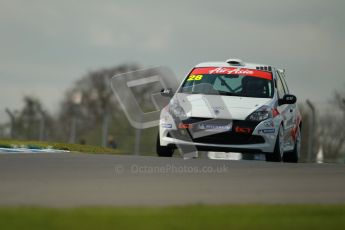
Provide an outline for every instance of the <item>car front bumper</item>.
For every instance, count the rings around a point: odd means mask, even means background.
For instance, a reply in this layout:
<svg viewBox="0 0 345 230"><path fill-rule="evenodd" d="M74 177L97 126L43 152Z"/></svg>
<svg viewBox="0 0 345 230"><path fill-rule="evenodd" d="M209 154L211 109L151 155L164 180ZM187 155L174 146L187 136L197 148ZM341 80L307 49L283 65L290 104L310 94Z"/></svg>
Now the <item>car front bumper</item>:
<svg viewBox="0 0 345 230"><path fill-rule="evenodd" d="M160 125L160 144L163 146L169 146L182 149L185 146L195 146L197 150L202 151L236 152L249 153L268 153L273 152L279 127L279 123L273 119L269 119L261 122L235 121L232 122L232 129L227 131L217 133L199 137L193 137L189 129L180 129L173 124L168 126L165 123ZM244 133L242 131L250 130L250 132Z"/></svg>

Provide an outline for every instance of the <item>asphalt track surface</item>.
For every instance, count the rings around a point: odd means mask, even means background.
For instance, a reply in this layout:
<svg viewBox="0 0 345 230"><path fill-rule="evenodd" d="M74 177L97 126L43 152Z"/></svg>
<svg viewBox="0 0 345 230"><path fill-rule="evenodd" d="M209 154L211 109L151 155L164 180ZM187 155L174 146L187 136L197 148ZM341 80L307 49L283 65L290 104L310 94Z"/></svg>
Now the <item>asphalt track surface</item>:
<svg viewBox="0 0 345 230"><path fill-rule="evenodd" d="M185 160L176 157L168 158L129 156L119 156L100 154L60 153L0 154L0 205L31 205L65 207L109 205L177 205L196 204L269 203L283 204L288 203L345 203L345 164L305 164L269 163L261 161L237 161L198 159Z"/></svg>

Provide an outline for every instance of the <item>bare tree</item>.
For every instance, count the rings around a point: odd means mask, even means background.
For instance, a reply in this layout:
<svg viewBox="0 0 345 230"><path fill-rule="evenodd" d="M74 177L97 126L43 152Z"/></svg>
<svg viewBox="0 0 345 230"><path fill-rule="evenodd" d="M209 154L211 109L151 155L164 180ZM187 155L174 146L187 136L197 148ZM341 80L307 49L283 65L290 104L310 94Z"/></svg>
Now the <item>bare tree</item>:
<svg viewBox="0 0 345 230"><path fill-rule="evenodd" d="M110 79L115 75L132 71L139 69L136 65L121 65L111 68L106 68L91 72L86 75L76 82L74 86L67 93L61 105L61 109L59 119L62 129L62 134L63 132L65 137L70 132L72 116L77 116L77 132L84 133L100 125L102 126L102 145L104 145L108 135L108 128L111 121L111 117L116 117L120 110L118 103L113 95L110 85ZM72 99L75 92L81 93L81 102L76 106Z"/></svg>
<svg viewBox="0 0 345 230"><path fill-rule="evenodd" d="M125 152L134 152L136 130L130 125L115 96L111 89L110 80L113 76L138 70L140 68L136 65L122 65L111 68L102 69L88 73L75 83L66 93L60 109L59 120L59 135L62 141L67 141L69 137L74 136L74 132L72 128L75 126L76 140L85 143L106 145L108 137L113 136L109 139L114 139L118 145L118 148ZM136 99L136 101L144 112L152 111L153 106L151 92L160 92L161 88L161 84L147 84L138 86L131 87L131 91ZM153 153L155 147L155 143L157 135L157 128L142 130L139 138L141 143L146 143L140 149L141 152ZM80 103L73 103L74 94L81 94Z"/></svg>
<svg viewBox="0 0 345 230"><path fill-rule="evenodd" d="M323 151L325 160L328 161L333 161L337 162L339 161L343 162L345 157L345 131L343 128L345 120L345 91L342 92L336 91L333 97L332 102L335 107L335 109L323 115L320 120L320 124L322 127L320 131L320 140L322 144Z"/></svg>
<svg viewBox="0 0 345 230"><path fill-rule="evenodd" d="M41 103L39 99L31 96L26 96L23 98L24 104L23 108L19 109L14 112L7 110L11 117L11 138L21 139L40 140L44 140L49 132L52 128L54 121L52 117L46 112Z"/></svg>

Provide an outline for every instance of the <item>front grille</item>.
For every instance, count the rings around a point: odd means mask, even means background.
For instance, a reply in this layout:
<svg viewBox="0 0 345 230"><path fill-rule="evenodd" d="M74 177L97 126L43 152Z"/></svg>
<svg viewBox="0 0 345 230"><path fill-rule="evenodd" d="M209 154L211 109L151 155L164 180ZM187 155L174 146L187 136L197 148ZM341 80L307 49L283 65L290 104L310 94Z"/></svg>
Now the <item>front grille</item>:
<svg viewBox="0 0 345 230"><path fill-rule="evenodd" d="M254 130L255 128L259 123L260 122L253 121L239 120L221 119L202 118L198 117L190 117L190 118L183 120L182 121L183 124L192 124L202 122L212 121L212 123L226 123L232 121L233 125L233 131L235 127L248 128Z"/></svg>
<svg viewBox="0 0 345 230"><path fill-rule="evenodd" d="M212 118L206 118L194 117L190 117L184 120L182 120L182 123L185 124L191 124L200 122L205 121L212 120Z"/></svg>
<svg viewBox="0 0 345 230"><path fill-rule="evenodd" d="M197 138L193 139L193 142L208 144L213 144L232 145L239 145L254 144L265 143L265 142L262 136L253 135L249 134L242 134L231 132L222 132L224 133L220 133L202 137Z"/></svg>
<svg viewBox="0 0 345 230"><path fill-rule="evenodd" d="M232 126L232 130L218 133L196 138L192 138L193 143L194 142L208 144L233 145L237 145L256 144L265 143L263 136L251 135L252 132L258 124L258 122L246 121L236 120L232 120ZM172 133L168 133L168 136L181 140L190 141L191 137L189 133L188 129L182 129L175 131L169 131ZM212 119L201 118L197 118L193 117L182 121L183 124L191 124L198 123L204 121L209 121ZM248 133L238 133L234 131L237 128L235 127L246 128L252 131ZM212 121L212 123L223 124L228 124L231 120L221 119Z"/></svg>

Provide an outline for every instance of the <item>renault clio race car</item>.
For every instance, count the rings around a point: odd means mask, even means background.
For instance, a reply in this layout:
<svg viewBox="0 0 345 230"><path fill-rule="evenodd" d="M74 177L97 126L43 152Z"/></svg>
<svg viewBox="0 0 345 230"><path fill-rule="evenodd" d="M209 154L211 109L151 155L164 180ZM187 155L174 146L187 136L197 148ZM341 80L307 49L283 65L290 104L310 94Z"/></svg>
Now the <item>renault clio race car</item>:
<svg viewBox="0 0 345 230"><path fill-rule="evenodd" d="M297 98L289 92L285 79L285 71L268 65L245 63L238 59L230 59L224 62L211 62L199 64L192 69L174 94L171 89L163 89L161 95L171 97L170 103L161 111L159 127L159 134L157 140L157 155L167 157L171 157L177 147L182 151L189 151L193 148L197 151L256 153L266 154L266 161L283 162L298 162L300 151L302 120L296 104Z"/></svg>

